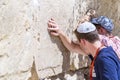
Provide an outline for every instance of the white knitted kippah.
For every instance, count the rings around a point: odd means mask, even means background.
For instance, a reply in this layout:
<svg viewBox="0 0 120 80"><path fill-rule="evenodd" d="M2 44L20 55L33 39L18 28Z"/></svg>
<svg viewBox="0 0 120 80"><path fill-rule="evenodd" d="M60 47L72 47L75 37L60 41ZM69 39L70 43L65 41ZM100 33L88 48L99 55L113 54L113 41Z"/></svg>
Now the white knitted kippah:
<svg viewBox="0 0 120 80"><path fill-rule="evenodd" d="M80 24L77 29L77 32L82 33L88 33L96 30L96 28L92 23L88 22L83 22L85 23Z"/></svg>

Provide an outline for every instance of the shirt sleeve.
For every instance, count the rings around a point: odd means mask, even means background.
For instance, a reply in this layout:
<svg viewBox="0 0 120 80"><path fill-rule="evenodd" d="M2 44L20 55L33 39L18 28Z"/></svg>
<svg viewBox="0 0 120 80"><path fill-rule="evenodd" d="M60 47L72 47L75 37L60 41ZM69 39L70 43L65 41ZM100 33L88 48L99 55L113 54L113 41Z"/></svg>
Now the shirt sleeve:
<svg viewBox="0 0 120 80"><path fill-rule="evenodd" d="M97 63L98 67L98 75L100 79L101 80L118 80L117 67L116 63L114 62L116 61L109 57L103 57L98 59L98 65Z"/></svg>

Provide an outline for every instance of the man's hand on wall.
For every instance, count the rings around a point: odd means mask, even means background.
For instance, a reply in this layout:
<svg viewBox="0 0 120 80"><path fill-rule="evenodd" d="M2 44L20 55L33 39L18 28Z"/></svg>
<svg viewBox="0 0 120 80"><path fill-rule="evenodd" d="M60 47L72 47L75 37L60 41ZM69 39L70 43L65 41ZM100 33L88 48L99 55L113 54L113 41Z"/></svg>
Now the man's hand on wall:
<svg viewBox="0 0 120 80"><path fill-rule="evenodd" d="M60 31L58 24L54 21L55 20L51 18L48 22L48 31L49 31L51 35L55 36L59 36L61 32L61 29Z"/></svg>

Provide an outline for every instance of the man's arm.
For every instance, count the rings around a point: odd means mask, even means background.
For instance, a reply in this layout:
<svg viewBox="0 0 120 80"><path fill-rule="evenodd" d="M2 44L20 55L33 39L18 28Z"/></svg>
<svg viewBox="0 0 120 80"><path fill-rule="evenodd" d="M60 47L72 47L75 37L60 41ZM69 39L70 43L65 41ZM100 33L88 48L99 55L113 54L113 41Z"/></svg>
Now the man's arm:
<svg viewBox="0 0 120 80"><path fill-rule="evenodd" d="M85 53L81 50L81 49L79 44L77 42L73 42L70 38L68 38L62 31L59 36L62 41L64 45L69 51L78 53L83 54Z"/></svg>
<svg viewBox="0 0 120 80"><path fill-rule="evenodd" d="M48 31L49 31L51 35L60 37L61 40L66 48L70 51L82 54L84 53L81 49L79 45L76 43L75 43L66 36L63 31L60 30L58 24L56 23L55 22L52 18L50 21L49 19L48 26Z"/></svg>

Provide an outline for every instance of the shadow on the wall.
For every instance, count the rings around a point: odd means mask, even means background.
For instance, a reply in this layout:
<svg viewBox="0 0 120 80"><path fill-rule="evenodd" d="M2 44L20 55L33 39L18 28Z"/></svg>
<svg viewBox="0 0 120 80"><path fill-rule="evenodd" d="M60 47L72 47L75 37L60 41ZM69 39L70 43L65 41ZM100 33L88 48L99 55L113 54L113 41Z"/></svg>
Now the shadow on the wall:
<svg viewBox="0 0 120 80"><path fill-rule="evenodd" d="M27 80L39 80L39 79L36 69L35 61L34 60L32 65L31 72L31 77Z"/></svg>
<svg viewBox="0 0 120 80"><path fill-rule="evenodd" d="M57 44L58 49L62 52L63 58L62 72L65 72L69 70L70 66L70 51L67 50L59 38L59 37L50 36L51 38L52 43Z"/></svg>

